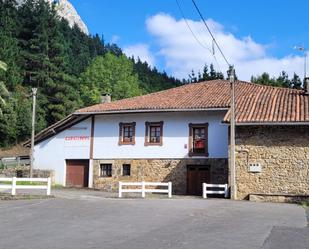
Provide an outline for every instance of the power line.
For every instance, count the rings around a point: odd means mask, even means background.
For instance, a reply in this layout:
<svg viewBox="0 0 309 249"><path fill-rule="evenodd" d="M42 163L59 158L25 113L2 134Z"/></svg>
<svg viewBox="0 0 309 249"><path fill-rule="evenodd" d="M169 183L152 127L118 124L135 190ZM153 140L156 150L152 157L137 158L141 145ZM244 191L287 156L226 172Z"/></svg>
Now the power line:
<svg viewBox="0 0 309 249"><path fill-rule="evenodd" d="M192 2L194 5L203 22L207 29L213 40L213 41L217 47L225 61L228 65L229 66L231 66L224 54L216 40L207 24L202 14L194 0L192 0Z"/></svg>
<svg viewBox="0 0 309 249"><path fill-rule="evenodd" d="M190 26L184 13L182 9L178 0L176 0L177 5L180 12L189 30L194 38L199 44L199 45L211 53L214 58L215 61L220 72L222 73L222 71L217 59L215 55L215 51L213 45L214 40L212 40L212 49L211 49L203 44L195 34L191 27Z"/></svg>
<svg viewBox="0 0 309 249"><path fill-rule="evenodd" d="M177 5L182 16L186 24L192 35L199 44L202 47L207 50L211 53L211 49L208 47L207 47L200 41L191 28L184 14L184 12L183 12L178 0L176 0Z"/></svg>

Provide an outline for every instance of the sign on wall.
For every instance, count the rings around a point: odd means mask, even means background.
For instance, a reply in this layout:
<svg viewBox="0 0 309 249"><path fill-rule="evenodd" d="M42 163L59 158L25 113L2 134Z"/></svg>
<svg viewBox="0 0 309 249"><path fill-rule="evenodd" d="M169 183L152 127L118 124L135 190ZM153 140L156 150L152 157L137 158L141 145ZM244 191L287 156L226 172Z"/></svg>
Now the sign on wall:
<svg viewBox="0 0 309 249"><path fill-rule="evenodd" d="M65 134L64 141L66 147L80 147L89 146L90 140L89 132L86 127L73 127L75 128L68 129Z"/></svg>

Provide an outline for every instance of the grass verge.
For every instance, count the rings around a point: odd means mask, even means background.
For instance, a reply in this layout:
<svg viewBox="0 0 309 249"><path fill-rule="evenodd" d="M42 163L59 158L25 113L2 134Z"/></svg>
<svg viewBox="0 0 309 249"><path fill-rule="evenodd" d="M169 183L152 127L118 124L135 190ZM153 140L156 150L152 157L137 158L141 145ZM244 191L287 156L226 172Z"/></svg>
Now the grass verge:
<svg viewBox="0 0 309 249"><path fill-rule="evenodd" d="M33 182L21 181L17 181L16 184L19 185L32 185L30 186L39 185L46 185L46 182ZM0 181L0 186L1 184L6 185L11 185L12 183L12 181Z"/></svg>
<svg viewBox="0 0 309 249"><path fill-rule="evenodd" d="M43 195L37 195L25 194L21 194L14 196L8 193L0 193L0 201L11 200L28 200L43 199L47 199L54 198L54 196L50 195L51 196Z"/></svg>

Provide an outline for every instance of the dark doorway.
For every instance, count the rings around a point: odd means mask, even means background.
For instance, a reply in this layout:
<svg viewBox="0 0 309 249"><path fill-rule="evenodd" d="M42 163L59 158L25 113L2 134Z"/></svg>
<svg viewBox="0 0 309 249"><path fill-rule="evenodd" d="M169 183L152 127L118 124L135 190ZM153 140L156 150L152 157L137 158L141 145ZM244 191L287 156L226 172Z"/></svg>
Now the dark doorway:
<svg viewBox="0 0 309 249"><path fill-rule="evenodd" d="M89 160L66 160L66 186L71 187L88 187L89 166Z"/></svg>
<svg viewBox="0 0 309 249"><path fill-rule="evenodd" d="M202 183L210 183L210 166L208 165L188 165L187 168L187 194L190 195L202 195Z"/></svg>

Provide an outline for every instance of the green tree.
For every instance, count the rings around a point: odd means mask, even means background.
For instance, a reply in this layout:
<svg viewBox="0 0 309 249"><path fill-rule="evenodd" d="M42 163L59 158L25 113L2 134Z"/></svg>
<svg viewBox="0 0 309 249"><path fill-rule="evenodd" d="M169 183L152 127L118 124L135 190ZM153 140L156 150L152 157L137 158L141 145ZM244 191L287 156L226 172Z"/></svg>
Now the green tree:
<svg viewBox="0 0 309 249"><path fill-rule="evenodd" d="M301 89L302 85L302 83L300 77L296 74L294 72L293 77L290 81L290 87L296 89Z"/></svg>
<svg viewBox="0 0 309 249"><path fill-rule="evenodd" d="M182 84L179 80L167 75L166 72L159 72L156 67L152 67L146 62L147 61L143 62L138 58L136 61L133 57L129 59L133 62L134 72L139 75L138 76L139 81L139 85L142 91L142 93L147 93L154 92L174 87L179 86Z"/></svg>
<svg viewBox="0 0 309 249"><path fill-rule="evenodd" d="M276 80L275 86L276 85L277 86L286 87L290 87L291 81L289 79L288 74L284 71L282 71L279 76Z"/></svg>
<svg viewBox="0 0 309 249"><path fill-rule="evenodd" d="M19 85L18 87L17 85L16 91L13 95L12 97L15 101L13 102L15 103L14 110L16 114L16 141L19 142L24 141L31 136L31 114L32 102L28 92L29 92L28 89ZM43 124L42 126L40 118L43 116L38 115L40 119L37 119L37 123L36 127L39 129L45 128L43 127L47 124Z"/></svg>
<svg viewBox="0 0 309 249"><path fill-rule="evenodd" d="M7 64L0 60L0 69L4 70L5 72L7 69Z"/></svg>
<svg viewBox="0 0 309 249"><path fill-rule="evenodd" d="M14 99L9 100L11 101L7 101L5 105L1 107L2 113L0 116L0 147L8 147L11 145L16 143L17 134L16 133L16 114L14 110L15 103Z"/></svg>
<svg viewBox="0 0 309 249"><path fill-rule="evenodd" d="M0 115L4 114L3 113L3 108L5 107L6 103L6 99L8 98L9 94L9 93L4 83L0 81Z"/></svg>
<svg viewBox="0 0 309 249"><path fill-rule="evenodd" d="M6 104L6 99L8 98L9 94L9 93L4 83L5 82L0 81L0 116L4 115L3 114L3 110ZM1 70L6 71L7 69L7 64L2 61L0 61L0 69L3 69Z"/></svg>
<svg viewBox="0 0 309 249"><path fill-rule="evenodd" d="M22 51L23 67L25 76L24 84L26 85L38 87L41 98L38 98L38 104L44 110L43 114L48 125L53 123L63 118L81 105L81 103L77 88L78 84L76 78L68 73L68 59L65 53L65 40L61 30L61 24L56 13L55 9L43 0L27 0L24 5L20 8L20 16L25 20L21 28L20 36Z"/></svg>
<svg viewBox="0 0 309 249"><path fill-rule="evenodd" d="M276 85L276 80L275 78L271 78L269 74L265 72L261 75L256 77L252 76L251 78L251 82L264 85Z"/></svg>
<svg viewBox="0 0 309 249"><path fill-rule="evenodd" d="M281 87L291 88L300 89L302 84L300 79L298 75L294 73L293 78L290 79L288 75L285 71L282 71L278 77L277 78L275 77L271 78L268 73L264 72L262 75L258 76L252 76L251 78L251 82L259 84L272 86Z"/></svg>
<svg viewBox="0 0 309 249"><path fill-rule="evenodd" d="M107 53L103 56L100 56L94 59L90 66L86 70L81 77L81 87L80 91L83 100L86 105L97 103L99 102L101 93L108 93L112 95L112 98L116 100L139 95L141 94L138 83L138 76L133 71L133 65L132 61L128 59L125 55L116 56L111 53Z"/></svg>
<svg viewBox="0 0 309 249"><path fill-rule="evenodd" d="M191 83L197 83L198 82L198 78L197 78L195 73L193 69L189 75L189 80L187 80Z"/></svg>
<svg viewBox="0 0 309 249"><path fill-rule="evenodd" d="M0 72L0 79L6 83L8 90L13 91L15 86L21 83L20 71L17 65L19 54L18 40L17 38L19 23L17 11L16 7L17 5L14 0L0 0L0 58L5 61L8 67L6 71ZM0 68L3 68L4 65L0 62Z"/></svg>

